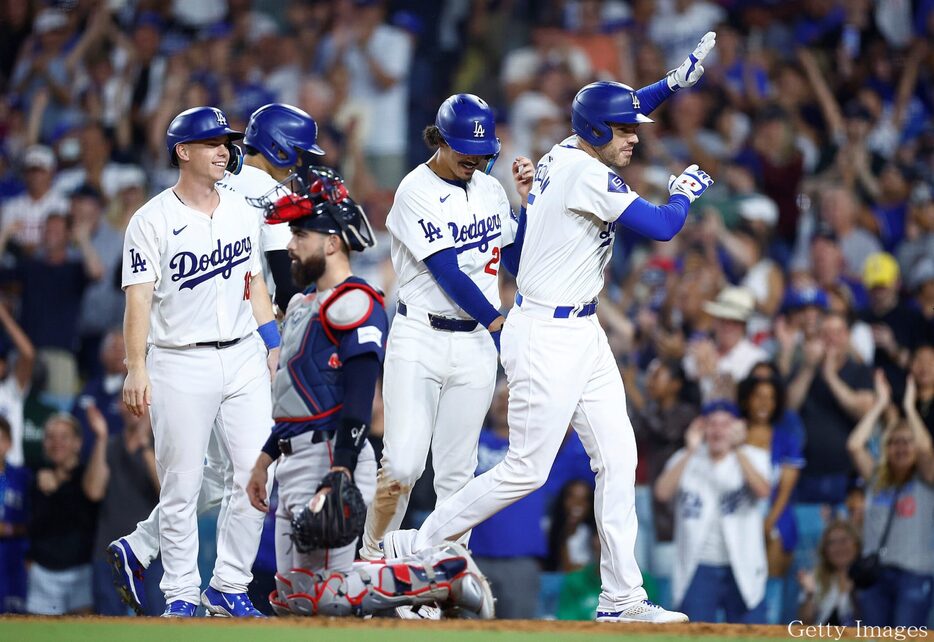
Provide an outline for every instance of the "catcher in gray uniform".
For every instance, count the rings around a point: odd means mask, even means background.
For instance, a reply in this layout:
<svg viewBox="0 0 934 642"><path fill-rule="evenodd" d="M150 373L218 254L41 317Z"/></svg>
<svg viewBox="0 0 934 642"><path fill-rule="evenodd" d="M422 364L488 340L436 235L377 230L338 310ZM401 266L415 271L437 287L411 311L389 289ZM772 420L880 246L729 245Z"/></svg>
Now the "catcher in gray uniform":
<svg viewBox="0 0 934 642"><path fill-rule="evenodd" d="M270 595L270 603L278 614L365 615L405 605L437 605L453 613L486 618L493 616L493 598L488 584L466 550L457 544L445 544L416 557L377 563L354 562L355 547L363 528L366 510L375 493L377 466L372 448L367 440L374 393L385 351L388 322L380 292L350 272L350 253L374 246L373 235L362 209L349 198L338 176L324 172L312 175L308 189L266 204L267 224L289 224L293 235L288 247L293 278L305 290L291 298L283 323L280 365L273 383L273 411L275 426L255 464L247 489L253 507L268 511L266 492L269 466L278 459L279 505L276 516L277 590Z"/></svg>

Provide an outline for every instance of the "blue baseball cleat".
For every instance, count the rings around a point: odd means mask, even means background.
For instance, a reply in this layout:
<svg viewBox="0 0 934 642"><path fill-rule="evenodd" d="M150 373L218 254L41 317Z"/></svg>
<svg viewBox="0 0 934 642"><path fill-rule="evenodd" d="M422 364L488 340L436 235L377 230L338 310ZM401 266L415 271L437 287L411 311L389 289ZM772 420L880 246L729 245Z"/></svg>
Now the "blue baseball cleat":
<svg viewBox="0 0 934 642"><path fill-rule="evenodd" d="M197 605L183 600L175 600L168 603L162 617L195 617L197 609Z"/></svg>
<svg viewBox="0 0 934 642"><path fill-rule="evenodd" d="M111 567L113 583L122 601L138 615L143 615L145 600L145 589L143 581L145 569L139 561L129 544L123 537L109 544L106 550L108 563Z"/></svg>
<svg viewBox="0 0 934 642"><path fill-rule="evenodd" d="M260 618L267 617L252 605L247 593L227 593L219 591L210 586L202 593L201 602L206 610L206 615L210 616L231 617L256 617Z"/></svg>

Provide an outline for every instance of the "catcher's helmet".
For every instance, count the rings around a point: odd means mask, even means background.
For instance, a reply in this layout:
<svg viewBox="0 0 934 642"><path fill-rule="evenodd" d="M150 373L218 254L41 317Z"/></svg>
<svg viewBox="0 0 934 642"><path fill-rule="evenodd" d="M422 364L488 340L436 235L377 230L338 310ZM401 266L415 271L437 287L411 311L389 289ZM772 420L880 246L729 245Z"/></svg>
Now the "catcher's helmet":
<svg viewBox="0 0 934 642"><path fill-rule="evenodd" d="M341 178L332 170L322 167L312 167L309 176L313 181L298 193L290 193L280 196L272 193L258 201L254 199L251 204L265 208L265 219L268 224L287 223L291 226L327 234L339 235L351 251L362 251L376 244L375 236L362 208L350 198ZM279 189L285 189L280 182ZM279 196L273 201L270 197Z"/></svg>
<svg viewBox="0 0 934 642"><path fill-rule="evenodd" d="M621 83L608 81L598 81L587 85L578 92L572 103L572 127L574 132L587 143L599 147L612 141L612 132L609 123L650 123L654 121L642 114L639 110L640 105L634 89Z"/></svg>
<svg viewBox="0 0 934 642"><path fill-rule="evenodd" d="M444 101L438 110L435 123L446 143L456 152L466 155L491 156L495 158L500 152L501 144L495 133L495 122L492 110L484 100L472 94L456 94Z"/></svg>
<svg viewBox="0 0 934 642"><path fill-rule="evenodd" d="M317 126L313 118L301 109L283 103L271 103L261 107L252 114L247 125L243 142L248 147L262 154L275 166L279 168L292 167L301 164L311 164L302 160L302 154L324 155L325 151L316 144Z"/></svg>
<svg viewBox="0 0 934 642"><path fill-rule="evenodd" d="M189 109L177 115L170 124L167 131L166 144L172 166L178 166L178 159L175 149L177 144L209 139L219 136L227 135L228 141L228 148L230 152L230 159L227 166L227 170L233 173L238 173L242 165L242 151L231 142L243 138L244 134L229 127L227 116L219 108L202 106Z"/></svg>

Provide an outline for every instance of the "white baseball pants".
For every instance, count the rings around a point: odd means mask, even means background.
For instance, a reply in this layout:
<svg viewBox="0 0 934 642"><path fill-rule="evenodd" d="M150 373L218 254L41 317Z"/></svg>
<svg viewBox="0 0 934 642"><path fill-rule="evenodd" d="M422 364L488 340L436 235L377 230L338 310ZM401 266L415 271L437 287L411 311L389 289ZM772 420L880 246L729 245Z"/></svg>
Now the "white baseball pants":
<svg viewBox="0 0 934 642"><path fill-rule="evenodd" d="M361 556L367 559L382 558L379 543L386 531L399 529L407 508L411 488L424 471L428 453L431 448L434 473L434 489L439 502L463 487L473 476L476 469L479 434L491 402L495 385L497 354L492 338L484 328L469 332L451 332L436 330L429 325L427 314L410 307L407 316L395 315L389 335L383 382L384 424L384 446L375 499L368 512Z"/></svg>
<svg viewBox="0 0 934 642"><path fill-rule="evenodd" d="M297 511L314 497L317 488L333 463L333 440L312 443L314 432L307 432L291 439L292 454L282 456L279 460L275 475L278 482L279 503L276 514L275 531L275 547L278 572L285 573L295 568L300 568L317 572L332 571L348 573L352 570L356 549L356 542L337 549L325 549L304 553L299 552L290 539L291 527L290 521L292 513ZM372 445L367 441L360 453L354 475L354 482L360 491L367 506L371 505L374 497L376 484L376 461Z"/></svg>
<svg viewBox="0 0 934 642"><path fill-rule="evenodd" d="M233 471L232 467L222 454L213 430L212 430L207 450L201 488L197 502L196 515L200 515L221 504L224 495L225 479L232 477ZM145 521L139 522L134 532L125 537L137 558L146 569L159 553L159 505L157 504Z"/></svg>
<svg viewBox="0 0 934 642"><path fill-rule="evenodd" d="M251 568L258 548L264 514L251 506L245 490L253 464L272 427L271 389L264 349L257 335L251 335L235 345L221 349L202 347L183 349L152 348L146 358L153 389L151 411L157 467L161 483L159 511L160 545L165 573L160 585L168 602L179 599L198 604L200 599L200 577L197 567L198 537L196 512L202 483L205 457L212 430L221 453L230 463L232 473L226 480L217 526L217 557L210 585L219 591L238 593L245 592L252 578Z"/></svg>
<svg viewBox="0 0 934 642"><path fill-rule="evenodd" d="M596 472L595 515L601 546L601 579L600 610L617 611L646 598L634 552L637 530L634 487L637 454L633 429L627 414L623 384L605 334L594 315L582 318L554 319L552 309L526 301L511 310L502 335L502 361L509 384L509 448L503 461L439 504L415 536L414 550L420 551L461 534L544 484L570 423L578 433Z"/></svg>

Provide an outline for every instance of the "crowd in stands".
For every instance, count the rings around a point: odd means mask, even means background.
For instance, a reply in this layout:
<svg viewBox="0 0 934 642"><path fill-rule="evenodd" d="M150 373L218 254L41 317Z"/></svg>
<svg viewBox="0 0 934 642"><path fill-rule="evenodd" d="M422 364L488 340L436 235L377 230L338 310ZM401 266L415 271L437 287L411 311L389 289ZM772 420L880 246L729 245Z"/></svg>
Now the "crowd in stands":
<svg viewBox="0 0 934 642"><path fill-rule="evenodd" d="M934 619L934 12L933 0L298 0L103 1L1 0L0 9L0 544L0 612L126 614L111 588L102 548L147 515L159 498L150 426L127 415L120 399L125 370L119 273L126 222L146 199L174 183L163 143L171 117L195 105L219 105L240 129L254 109L273 100L297 105L317 119L324 163L340 171L384 242L386 216L400 178L426 155L419 135L451 92L475 92L496 108L503 152L493 171L511 194L510 159L521 154L535 160L570 132L570 98L594 78L642 87L663 78L709 29L718 34L702 83L664 103L643 126L625 181L648 201L665 202L669 175L696 161L716 180L674 240L660 244L620 231L598 311L618 361L639 450L637 477L638 557L650 598L702 621L923 625ZM571 429L546 485L475 529L470 546L493 584L499 617L592 619L599 587L600 549L593 517L593 474L581 443ZM500 385L481 439L479 473L500 461L508 443L505 385ZM387 241L355 262L354 270L395 297ZM413 497L408 518L415 525L433 505L429 471ZM516 282L505 277L502 301L513 301ZM60 577L87 589L62 595ZM159 566L146 573L155 598ZM270 581L259 555L256 583Z"/></svg>

